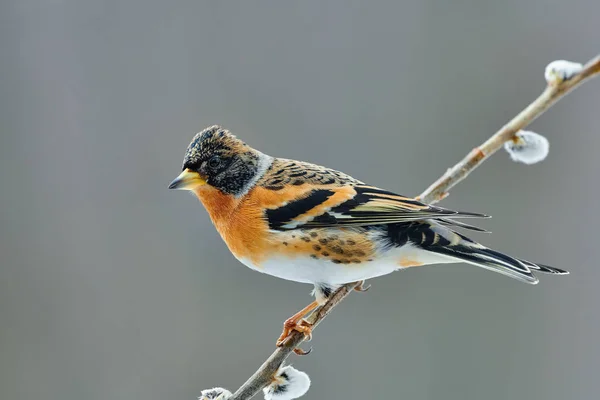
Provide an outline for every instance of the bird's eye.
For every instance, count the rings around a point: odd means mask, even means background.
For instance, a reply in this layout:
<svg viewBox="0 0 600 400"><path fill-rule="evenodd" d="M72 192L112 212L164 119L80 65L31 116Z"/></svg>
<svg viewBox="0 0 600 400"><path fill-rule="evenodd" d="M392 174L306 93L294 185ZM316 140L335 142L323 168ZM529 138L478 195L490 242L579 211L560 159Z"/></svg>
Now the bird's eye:
<svg viewBox="0 0 600 400"><path fill-rule="evenodd" d="M215 169L219 167L221 163L221 161L220 157L215 155L216 156L212 156L208 161L207 164L209 168L214 170Z"/></svg>

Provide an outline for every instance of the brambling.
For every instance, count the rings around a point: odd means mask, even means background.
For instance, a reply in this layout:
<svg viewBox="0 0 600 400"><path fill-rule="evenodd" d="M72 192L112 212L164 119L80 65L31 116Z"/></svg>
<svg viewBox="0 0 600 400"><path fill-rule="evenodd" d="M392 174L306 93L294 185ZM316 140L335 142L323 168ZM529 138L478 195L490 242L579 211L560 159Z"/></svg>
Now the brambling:
<svg viewBox="0 0 600 400"><path fill-rule="evenodd" d="M423 203L414 198L407 197L369 185L341 172L305 162L272 157L252 148L220 126L211 126L196 135L188 147L183 162L183 171L168 188L192 191L205 207L213 223L230 250L239 261L254 270L292 281L314 284L315 301L287 320L277 344L281 345L293 329L310 335L311 327L303 318L326 301L333 291L341 285L384 275L405 268L434 264L464 262L493 271L530 284L539 282L534 272L564 275L567 271L515 258L485 247L454 230L460 228L476 231L484 230L455 219L488 217L482 214L455 211Z"/></svg>

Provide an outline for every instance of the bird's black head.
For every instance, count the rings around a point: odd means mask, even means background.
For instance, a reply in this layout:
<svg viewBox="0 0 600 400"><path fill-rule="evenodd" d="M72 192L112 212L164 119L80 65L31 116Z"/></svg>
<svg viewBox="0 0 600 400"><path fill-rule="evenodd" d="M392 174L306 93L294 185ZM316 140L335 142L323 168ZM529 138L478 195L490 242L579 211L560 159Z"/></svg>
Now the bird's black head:
<svg viewBox="0 0 600 400"><path fill-rule="evenodd" d="M195 136L187 148L183 163L183 172L171 184L168 188L175 189L193 190L206 184L216 188L225 193L237 196L242 195L249 190L260 174L267 168L263 165L271 158L247 145L225 129L216 125L205 129L197 134Z"/></svg>

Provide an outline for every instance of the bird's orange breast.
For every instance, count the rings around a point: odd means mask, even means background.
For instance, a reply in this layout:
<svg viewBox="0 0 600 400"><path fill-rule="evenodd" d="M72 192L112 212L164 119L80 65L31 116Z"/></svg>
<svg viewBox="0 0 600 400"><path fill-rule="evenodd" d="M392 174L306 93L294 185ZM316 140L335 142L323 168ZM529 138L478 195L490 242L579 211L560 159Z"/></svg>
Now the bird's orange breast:
<svg viewBox="0 0 600 400"><path fill-rule="evenodd" d="M265 241L265 236L268 231L266 223L262 217L261 209L250 207L247 203L245 197L239 199L206 185L199 188L194 192L204 206L217 230L225 242L232 253L239 258L247 258L249 254L257 252L260 253Z"/></svg>
<svg viewBox="0 0 600 400"><path fill-rule="evenodd" d="M314 188L307 185L292 186L276 191L257 186L244 196L240 198L225 194L205 184L194 192L206 209L213 223L230 250L237 258L250 260L254 265L258 266L271 255L277 254L295 257L305 253L308 255L314 253L315 243L302 239L303 235L290 235L289 239L282 240L279 234L270 231L265 215L265 209L274 209L286 203L302 197ZM342 200L334 197L331 202L336 203ZM344 197L349 197L352 193L344 193Z"/></svg>

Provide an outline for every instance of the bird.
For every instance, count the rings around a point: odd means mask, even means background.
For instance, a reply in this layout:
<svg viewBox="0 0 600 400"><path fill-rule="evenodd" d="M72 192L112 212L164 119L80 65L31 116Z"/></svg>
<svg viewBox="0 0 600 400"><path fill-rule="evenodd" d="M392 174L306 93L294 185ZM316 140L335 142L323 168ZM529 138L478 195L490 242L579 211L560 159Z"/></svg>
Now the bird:
<svg viewBox="0 0 600 400"><path fill-rule="evenodd" d="M283 331L275 344L282 346L293 331L298 331L310 338L312 327L304 318L327 301L334 291L342 285L386 275L398 270L427 265L464 262L531 284L539 283L535 273L566 275L567 271L513 257L489 248L461 234L458 230L486 231L457 219L488 218L485 214L456 211L421 202L418 198L409 197L367 184L342 172L307 162L269 156L253 148L219 125L213 125L196 134L185 151L181 174L170 183L169 189L190 190L200 200L217 230L231 252L241 263L254 270L287 280L314 285L314 301L285 321Z"/></svg>

